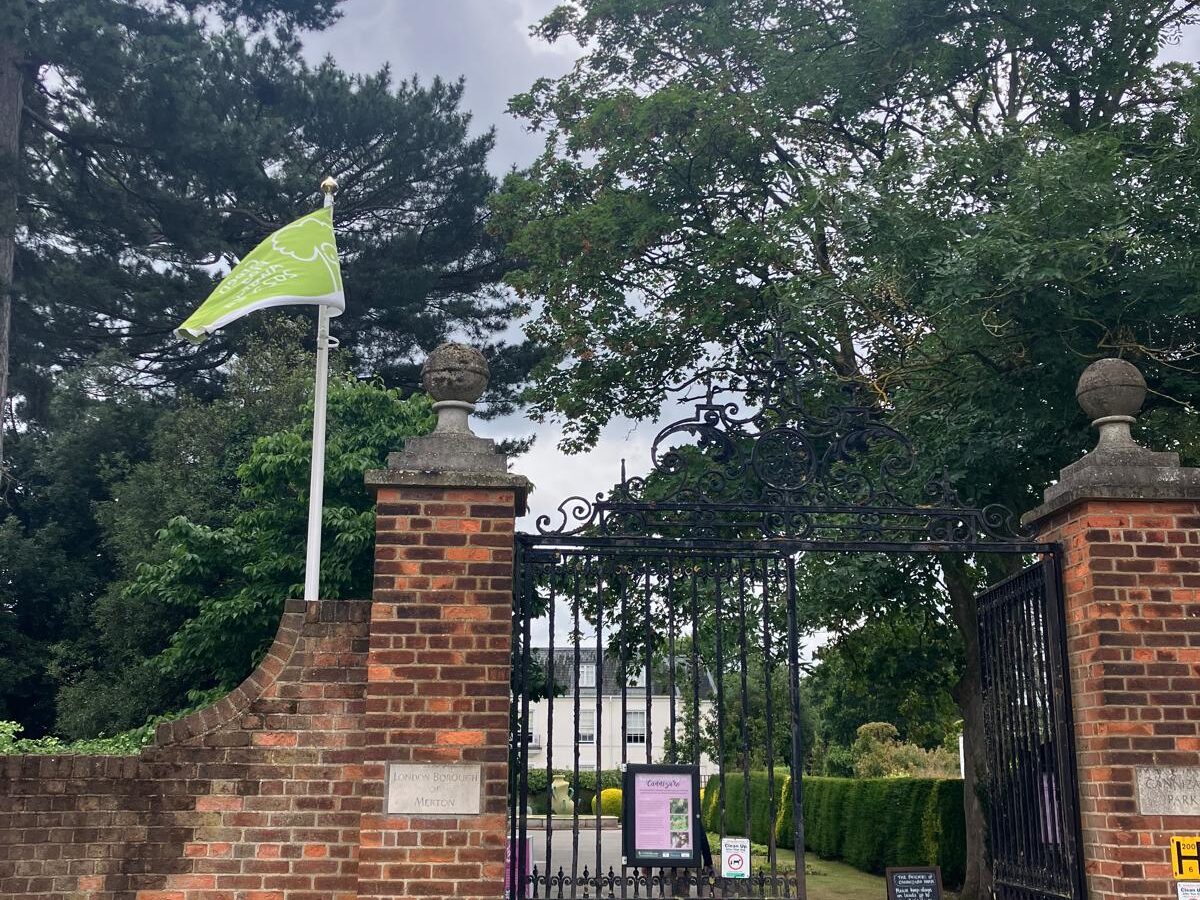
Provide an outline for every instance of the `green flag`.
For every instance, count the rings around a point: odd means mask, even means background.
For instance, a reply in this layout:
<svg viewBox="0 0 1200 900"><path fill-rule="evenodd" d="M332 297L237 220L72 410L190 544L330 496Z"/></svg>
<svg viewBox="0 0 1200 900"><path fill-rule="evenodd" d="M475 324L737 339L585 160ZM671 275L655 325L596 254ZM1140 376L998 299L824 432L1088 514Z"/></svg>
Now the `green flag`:
<svg viewBox="0 0 1200 900"><path fill-rule="evenodd" d="M179 336L195 342L201 341L209 334L252 311L281 305L310 304L329 306L334 316L344 312L345 301L333 226L332 207L326 206L277 230L240 261L203 303L175 332Z"/></svg>

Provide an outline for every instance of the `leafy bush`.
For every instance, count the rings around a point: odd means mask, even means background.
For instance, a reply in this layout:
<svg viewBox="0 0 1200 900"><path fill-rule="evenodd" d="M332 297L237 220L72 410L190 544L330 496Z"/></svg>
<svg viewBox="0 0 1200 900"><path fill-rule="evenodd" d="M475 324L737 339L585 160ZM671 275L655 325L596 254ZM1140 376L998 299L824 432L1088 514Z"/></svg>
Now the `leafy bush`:
<svg viewBox="0 0 1200 900"><path fill-rule="evenodd" d="M850 752L853 758L853 774L859 778L894 777L940 778L955 777L959 770L957 753L943 747L927 750L915 744L900 741L898 730L890 723L874 722L861 725L857 731L857 737Z"/></svg>
<svg viewBox="0 0 1200 900"><path fill-rule="evenodd" d="M598 796L600 803L602 816L621 817L623 809L623 791L618 788L605 788ZM594 797L591 806L592 812L596 813L596 797Z"/></svg>
<svg viewBox="0 0 1200 900"><path fill-rule="evenodd" d="M863 871L881 874L887 866L940 865L944 881L949 888L961 884L965 873L965 831L962 781L956 780L901 778L857 779L806 777L803 782L805 848L823 858L840 859ZM749 837L753 843L768 845L773 827L777 847L794 848L792 782L786 773L775 774L775 818L771 819L771 800L766 772L751 772L749 782L741 775L726 775L724 833ZM712 776L705 787L702 813L707 831L722 833L719 776ZM748 825L745 809L747 783L751 807Z"/></svg>
<svg viewBox="0 0 1200 900"><path fill-rule="evenodd" d="M102 736L66 742L52 736L30 739L17 737L23 726L16 722L0 720L0 755L137 755L143 747L152 743L158 724L182 717L216 702L225 692L219 689L203 692L195 692L196 701L193 705L169 714L149 718L139 727L110 736Z"/></svg>
<svg viewBox="0 0 1200 900"><path fill-rule="evenodd" d="M854 773L854 756L850 748L838 745L831 745L827 750L824 757L824 765L822 774L833 777L852 777Z"/></svg>

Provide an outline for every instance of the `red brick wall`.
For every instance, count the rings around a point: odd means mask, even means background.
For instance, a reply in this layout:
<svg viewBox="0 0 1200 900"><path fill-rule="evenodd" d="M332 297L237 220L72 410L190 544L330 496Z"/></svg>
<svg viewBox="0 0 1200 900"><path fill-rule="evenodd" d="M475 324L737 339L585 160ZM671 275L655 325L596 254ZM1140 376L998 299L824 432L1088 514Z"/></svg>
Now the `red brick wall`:
<svg viewBox="0 0 1200 900"><path fill-rule="evenodd" d="M367 766L365 774L358 892L360 898L497 898L503 893L513 558L514 491L510 489L384 487L378 494L376 570L364 718ZM466 817L389 817L384 813L385 769L387 761L483 764L482 815Z"/></svg>
<svg viewBox="0 0 1200 900"><path fill-rule="evenodd" d="M156 745L136 757L0 757L0 898L6 900L356 900L364 898L498 898L503 892L514 511L523 480L500 474L490 479L519 485L499 488L384 487L379 490L376 579L373 602L333 601L288 603L274 644L259 668L242 686L210 708L159 728ZM483 774L481 814L467 817L386 817L384 771L390 761L479 764Z"/></svg>
<svg viewBox="0 0 1200 900"><path fill-rule="evenodd" d="M1043 539L1060 541L1065 549L1064 590L1081 796L1083 835L1091 900L1149 897L1163 899L1176 897L1169 856L1169 835L1200 832L1200 817L1138 816L1134 787L1135 766L1200 766L1200 504L1193 502L1084 500L1059 513L1043 524Z"/></svg>
<svg viewBox="0 0 1200 900"><path fill-rule="evenodd" d="M288 602L274 645L252 678L214 706L160 728L155 745L136 757L0 757L0 896L8 900L119 900L348 900L355 897L361 777L362 719L369 604L349 601L310 603Z"/></svg>

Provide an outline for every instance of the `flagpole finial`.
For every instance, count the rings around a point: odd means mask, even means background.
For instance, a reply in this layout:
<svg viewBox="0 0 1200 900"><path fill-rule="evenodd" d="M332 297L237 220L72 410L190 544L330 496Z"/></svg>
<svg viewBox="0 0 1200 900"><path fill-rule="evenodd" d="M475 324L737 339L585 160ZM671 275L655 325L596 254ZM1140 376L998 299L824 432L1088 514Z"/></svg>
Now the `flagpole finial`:
<svg viewBox="0 0 1200 900"><path fill-rule="evenodd" d="M328 195L333 194L338 188L338 182L331 176L327 176L320 184L321 191Z"/></svg>

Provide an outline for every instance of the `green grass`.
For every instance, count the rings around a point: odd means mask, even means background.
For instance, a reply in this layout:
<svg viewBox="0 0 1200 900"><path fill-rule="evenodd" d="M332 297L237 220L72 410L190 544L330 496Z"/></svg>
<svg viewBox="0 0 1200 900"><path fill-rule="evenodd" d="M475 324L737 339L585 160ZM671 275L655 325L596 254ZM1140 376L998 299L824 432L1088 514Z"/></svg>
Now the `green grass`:
<svg viewBox="0 0 1200 900"><path fill-rule="evenodd" d="M862 872L844 863L824 860L810 852L806 858L806 882L809 900L883 900L886 896L886 887L884 878ZM752 870L768 866L768 849L765 845L751 844ZM795 867L795 855L790 849L778 848L776 852L777 868L783 872ZM720 836L709 832L709 840L715 856L719 858ZM946 893L947 900L953 900L954 895Z"/></svg>
<svg viewBox="0 0 1200 900"><path fill-rule="evenodd" d="M887 896L884 878L861 872L843 863L822 860L814 858L808 862L806 882L809 900L882 900Z"/></svg>

